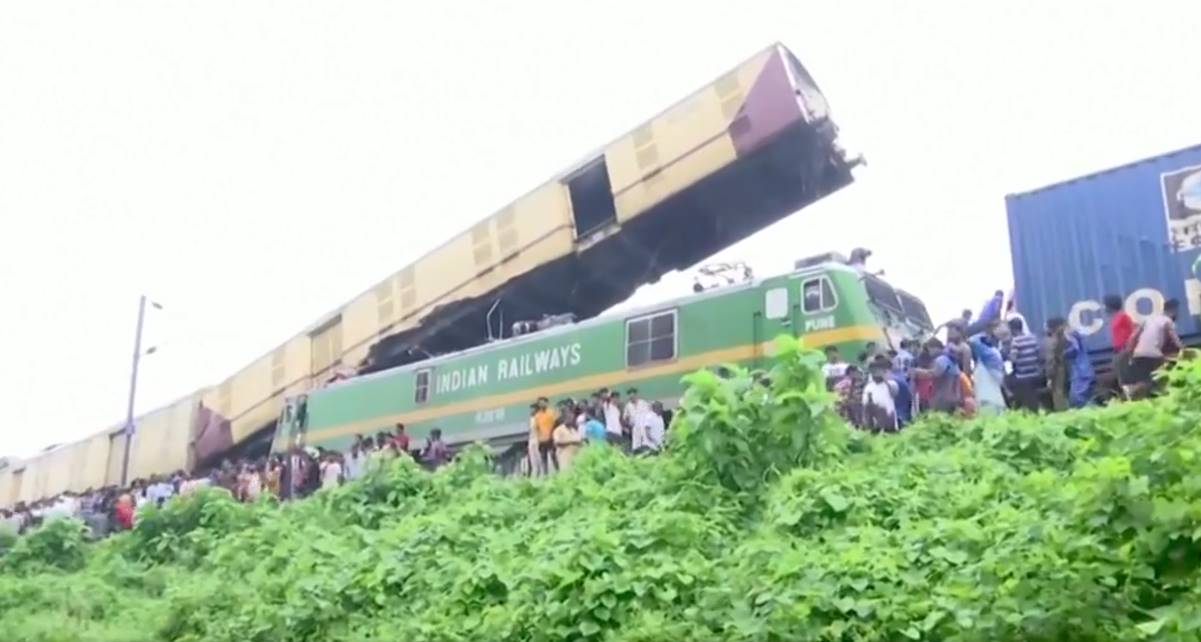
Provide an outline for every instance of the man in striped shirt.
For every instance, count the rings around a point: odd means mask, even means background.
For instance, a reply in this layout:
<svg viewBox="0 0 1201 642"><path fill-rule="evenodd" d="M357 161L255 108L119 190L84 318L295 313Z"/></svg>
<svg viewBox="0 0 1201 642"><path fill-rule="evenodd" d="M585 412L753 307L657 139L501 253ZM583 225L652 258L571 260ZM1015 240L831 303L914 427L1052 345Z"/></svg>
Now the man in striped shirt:
<svg viewBox="0 0 1201 642"><path fill-rule="evenodd" d="M1013 394L1018 407L1035 412L1040 409L1039 392L1045 381L1045 376L1042 370L1039 339L1033 334L1026 332L1022 320L1018 318L1012 318L1007 322L1012 336L1007 358L1012 365L1011 385Z"/></svg>

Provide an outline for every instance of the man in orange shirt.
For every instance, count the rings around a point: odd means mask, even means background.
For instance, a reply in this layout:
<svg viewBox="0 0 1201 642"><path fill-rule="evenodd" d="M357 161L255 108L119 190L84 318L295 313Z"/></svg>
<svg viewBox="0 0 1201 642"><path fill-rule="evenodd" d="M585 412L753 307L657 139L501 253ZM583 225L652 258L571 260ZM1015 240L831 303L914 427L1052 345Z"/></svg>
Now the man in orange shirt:
<svg viewBox="0 0 1201 642"><path fill-rule="evenodd" d="M539 456L544 474L549 474L552 469L552 462L554 462L554 470L558 468L553 437L553 432L557 417L556 413L549 405L547 397L540 397L537 402L538 408L534 416L534 422L537 435Z"/></svg>

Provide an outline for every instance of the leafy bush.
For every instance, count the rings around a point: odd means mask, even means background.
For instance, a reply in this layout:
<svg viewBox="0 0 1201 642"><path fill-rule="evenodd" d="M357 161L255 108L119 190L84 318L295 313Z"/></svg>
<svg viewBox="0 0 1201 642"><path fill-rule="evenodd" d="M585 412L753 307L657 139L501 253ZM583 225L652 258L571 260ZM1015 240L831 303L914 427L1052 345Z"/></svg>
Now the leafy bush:
<svg viewBox="0 0 1201 642"><path fill-rule="evenodd" d="M16 530L7 529L0 523L0 556L4 555L7 551L13 547L19 538Z"/></svg>
<svg viewBox="0 0 1201 642"><path fill-rule="evenodd" d="M1173 376L1169 398L1050 416L1013 415L969 421L930 416L898 435L876 436L850 431L837 419L817 370L818 357L786 341L776 364L763 378L739 369L692 375L664 455L628 458L604 446L587 446L571 470L547 479L502 479L491 474L482 450L432 474L405 459L389 463L355 483L288 505L238 505L220 491L194 496L147 513L132 532L86 547L77 524L61 521L21 539L3 559L0 580L0 628L6 641L117 641L628 640L632 641L953 640L1196 640L1201 630L1201 434L1201 365L1191 365Z"/></svg>
<svg viewBox="0 0 1201 642"><path fill-rule="evenodd" d="M81 521L64 519L52 519L30 533L20 538L0 561L4 562L1 568L7 573L27 573L51 569L59 569L67 571L76 571L84 567L86 556L85 546L87 527Z"/></svg>

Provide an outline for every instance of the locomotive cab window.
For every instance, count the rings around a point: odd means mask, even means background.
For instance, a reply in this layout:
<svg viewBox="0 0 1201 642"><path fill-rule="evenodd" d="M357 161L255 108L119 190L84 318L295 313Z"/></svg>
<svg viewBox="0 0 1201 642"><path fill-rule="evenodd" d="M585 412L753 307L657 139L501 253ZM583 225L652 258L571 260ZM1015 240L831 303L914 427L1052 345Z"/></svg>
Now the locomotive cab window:
<svg viewBox="0 0 1201 642"><path fill-rule="evenodd" d="M802 283L802 309L804 313L809 314L824 312L834 309L837 305L837 298L831 282L828 277L823 276L809 279Z"/></svg>
<svg viewBox="0 0 1201 642"><path fill-rule="evenodd" d="M677 316L675 310L664 312L628 320L626 326L626 367L637 367L645 364L675 359L677 349L676 338L676 326Z"/></svg>
<svg viewBox="0 0 1201 642"><path fill-rule="evenodd" d="M415 372L415 390L414 399L415 403L420 404L426 403L429 399L430 377L431 373L430 369L425 369Z"/></svg>

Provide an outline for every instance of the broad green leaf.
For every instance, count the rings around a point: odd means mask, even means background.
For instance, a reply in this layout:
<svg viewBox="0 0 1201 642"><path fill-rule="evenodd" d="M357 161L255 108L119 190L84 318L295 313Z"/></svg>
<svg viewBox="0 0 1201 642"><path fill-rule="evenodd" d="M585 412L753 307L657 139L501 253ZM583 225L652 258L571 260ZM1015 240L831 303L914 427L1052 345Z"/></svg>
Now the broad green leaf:
<svg viewBox="0 0 1201 642"><path fill-rule="evenodd" d="M1166 619L1162 618L1145 622L1136 625L1136 627L1144 636L1153 636L1159 633L1166 623Z"/></svg>

